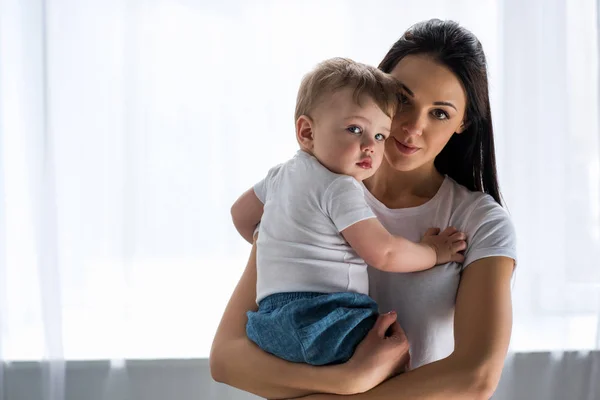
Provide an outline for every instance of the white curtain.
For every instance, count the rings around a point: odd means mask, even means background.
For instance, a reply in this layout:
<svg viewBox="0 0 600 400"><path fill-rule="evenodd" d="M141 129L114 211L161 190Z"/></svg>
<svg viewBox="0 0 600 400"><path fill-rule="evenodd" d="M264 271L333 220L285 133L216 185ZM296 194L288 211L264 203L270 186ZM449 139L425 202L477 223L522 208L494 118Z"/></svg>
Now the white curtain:
<svg viewBox="0 0 600 400"><path fill-rule="evenodd" d="M497 81L492 75L492 91L496 100L495 119L498 136L500 174L506 200L518 230L520 263L516 279L514 300L516 319L513 334L513 350L523 350L600 349L600 150L598 84L598 21L595 1L537 0L525 3L514 0L507 0L503 8L502 43Z"/></svg>
<svg viewBox="0 0 600 400"><path fill-rule="evenodd" d="M515 322L512 351L600 349L600 139L598 121L598 32L596 0L581 0L343 1L79 0L1 0L0 15L0 361L46 360L42 391L49 400L64 399L65 360L111 359L117 372L124 359L207 357L220 316L246 262L249 246L237 234L230 221L229 208L237 196L263 176L269 167L292 156L296 148L293 119L296 90L303 74L322 59L341 55L376 65L403 31L415 22L434 17L457 20L480 37L488 57L501 189L518 230L519 264L514 287Z"/></svg>

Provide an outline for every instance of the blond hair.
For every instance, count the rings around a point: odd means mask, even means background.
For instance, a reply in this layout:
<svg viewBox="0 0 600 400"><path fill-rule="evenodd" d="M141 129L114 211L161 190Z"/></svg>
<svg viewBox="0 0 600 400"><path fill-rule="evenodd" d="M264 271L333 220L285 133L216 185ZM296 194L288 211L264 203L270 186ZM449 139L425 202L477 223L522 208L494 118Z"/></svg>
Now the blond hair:
<svg viewBox="0 0 600 400"><path fill-rule="evenodd" d="M398 94L400 87L397 80L376 68L345 58L332 58L319 63L312 71L305 75L301 83L298 93L295 114L295 122L302 115L310 115L324 95L332 94L338 90L348 88L354 88L353 99L358 105L361 98L366 95L370 97L385 114L392 119L398 107Z"/></svg>

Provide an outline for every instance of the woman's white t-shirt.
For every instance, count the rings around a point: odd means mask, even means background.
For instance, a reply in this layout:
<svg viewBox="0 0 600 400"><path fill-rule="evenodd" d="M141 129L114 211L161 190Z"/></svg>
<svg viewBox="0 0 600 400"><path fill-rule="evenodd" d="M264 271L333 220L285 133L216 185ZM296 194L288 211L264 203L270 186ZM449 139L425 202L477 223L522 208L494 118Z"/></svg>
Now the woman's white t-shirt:
<svg viewBox="0 0 600 400"><path fill-rule="evenodd" d="M417 207L397 209L390 209L381 203L365 188L365 196L372 210L390 233L418 242L429 227L454 227L467 234L467 247L464 264L448 263L421 272L405 273L388 273L369 267L369 294L378 303L381 314L394 309L398 314L398 321L406 333L410 345L411 369L446 357L451 354L454 348L453 326L455 303L461 272L474 261L491 256L504 256L516 260L516 237L514 227L508 214L491 196L480 192L473 192L446 176L436 195L426 203Z"/></svg>

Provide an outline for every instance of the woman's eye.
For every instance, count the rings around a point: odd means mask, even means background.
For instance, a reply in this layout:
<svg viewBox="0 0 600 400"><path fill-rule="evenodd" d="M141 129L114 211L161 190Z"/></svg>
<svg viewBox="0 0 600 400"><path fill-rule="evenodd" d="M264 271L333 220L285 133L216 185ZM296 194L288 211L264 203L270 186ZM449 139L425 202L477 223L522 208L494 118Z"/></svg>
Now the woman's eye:
<svg viewBox="0 0 600 400"><path fill-rule="evenodd" d="M437 109L432 112L435 118L439 120L445 120L449 119L449 115L445 111Z"/></svg>
<svg viewBox="0 0 600 400"><path fill-rule="evenodd" d="M385 135L384 135L380 133L379 133L375 135L375 139L378 141L384 141L386 139Z"/></svg>
<svg viewBox="0 0 600 400"><path fill-rule="evenodd" d="M356 126L350 126L346 129L351 133L356 135L360 135L362 133L362 129L360 127Z"/></svg>

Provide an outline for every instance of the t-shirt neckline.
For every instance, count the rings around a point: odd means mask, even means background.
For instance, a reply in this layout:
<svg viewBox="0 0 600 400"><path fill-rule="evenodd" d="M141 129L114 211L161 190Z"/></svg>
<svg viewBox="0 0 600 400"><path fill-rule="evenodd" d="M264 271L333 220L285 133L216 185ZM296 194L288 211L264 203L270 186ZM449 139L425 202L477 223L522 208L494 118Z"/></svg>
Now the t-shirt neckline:
<svg viewBox="0 0 600 400"><path fill-rule="evenodd" d="M365 192L365 195L368 199L371 206L375 206L378 210L390 214L409 214L420 213L433 207L437 206L440 200L449 189L451 182L451 178L444 174L444 179L438 190L434 196L423 204L414 207L398 208L389 208L373 195L366 187L362 181L361 184Z"/></svg>

